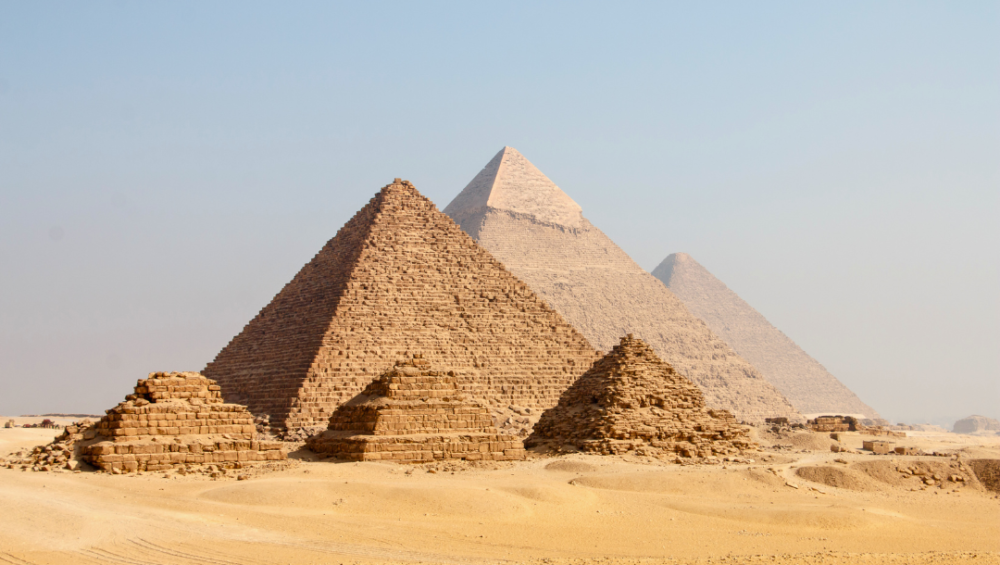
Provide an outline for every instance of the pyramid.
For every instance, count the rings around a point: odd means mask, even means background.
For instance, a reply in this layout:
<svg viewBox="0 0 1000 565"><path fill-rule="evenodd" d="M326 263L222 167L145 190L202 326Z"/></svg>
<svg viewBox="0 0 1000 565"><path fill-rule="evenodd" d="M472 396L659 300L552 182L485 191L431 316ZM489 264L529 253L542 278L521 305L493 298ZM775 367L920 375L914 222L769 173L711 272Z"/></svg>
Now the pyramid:
<svg viewBox="0 0 1000 565"><path fill-rule="evenodd" d="M217 383L197 373L151 373L147 379L139 379L133 393L88 430L72 430L80 435L79 440L97 440L81 448L83 459L95 466L111 472L160 471L190 465L212 464L225 465L287 459L280 442L257 441L253 416L244 406L223 403Z"/></svg>
<svg viewBox="0 0 1000 565"><path fill-rule="evenodd" d="M737 352L751 363L801 412L807 414L833 414L852 415L879 420L879 415L783 333L772 325L758 312L687 254L677 253L667 257L652 273L680 298L691 312L706 322L711 329Z"/></svg>
<svg viewBox="0 0 1000 565"><path fill-rule="evenodd" d="M406 181L396 179L359 211L204 370L204 374L218 381L227 400L246 404L255 415L269 415L273 426L286 429L325 428L333 410L362 391L369 383L410 352L421 352L432 365L463 370L459 386L492 406L546 408L555 404L560 394L599 357L587 340Z"/></svg>
<svg viewBox="0 0 1000 565"><path fill-rule="evenodd" d="M797 416L794 408L762 375L695 317L662 283L640 267L610 239L583 217L580 207L515 149L505 146L446 208L445 213L576 327L595 347L607 351L615 345L622 334L633 333L650 344L661 357L703 389L708 405L729 410L741 419L756 420L777 416Z"/></svg>
<svg viewBox="0 0 1000 565"><path fill-rule="evenodd" d="M412 359L398 362L356 397L336 410L332 416L327 431L310 437L306 443L312 451L332 454L349 460L366 461L378 460L402 463L415 463L448 459L483 460L513 460L525 458L522 440L510 435L500 435L486 406L472 399L458 388L458 377L455 371L443 372L431 370L430 363L415 353Z"/></svg>
<svg viewBox="0 0 1000 565"><path fill-rule="evenodd" d="M567 445L586 451L615 454L636 450L648 454L676 453L685 457L705 457L734 454L756 447L748 438L748 433L728 411L708 409L699 388L658 357L649 345L632 335L628 335L564 393L557 406L543 413L525 445L556 444L552 447Z"/></svg>

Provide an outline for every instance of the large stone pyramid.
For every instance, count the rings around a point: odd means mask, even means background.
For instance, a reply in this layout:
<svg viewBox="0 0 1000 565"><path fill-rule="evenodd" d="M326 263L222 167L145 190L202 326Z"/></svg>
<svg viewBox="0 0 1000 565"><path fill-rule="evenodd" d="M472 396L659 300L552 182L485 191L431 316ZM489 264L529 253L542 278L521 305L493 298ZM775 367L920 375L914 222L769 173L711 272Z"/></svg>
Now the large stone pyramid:
<svg viewBox="0 0 1000 565"><path fill-rule="evenodd" d="M879 415L783 333L768 322L765 318L687 254L677 253L667 257L652 273L680 298L691 312L706 322L711 329L737 352L761 371L768 380L778 388L800 412L813 415L818 414L860 415L866 418L879 419Z"/></svg>
<svg viewBox="0 0 1000 565"><path fill-rule="evenodd" d="M549 443L551 447L571 446L586 451L615 454L636 450L652 454L676 453L685 457L706 457L735 454L755 447L748 437L747 429L739 425L729 411L707 409L700 389L660 359L647 344L629 334L564 393L557 406L543 413L526 443L530 446Z"/></svg>
<svg viewBox="0 0 1000 565"><path fill-rule="evenodd" d="M289 429L325 427L334 409L350 399L401 358L418 351L432 364L472 372L459 384L490 405L513 405L543 409L555 404L560 394L599 357L584 337L407 182L398 179L378 192L204 370L204 374L218 381L227 400L246 404L255 415L269 414L272 425Z"/></svg>
<svg viewBox="0 0 1000 565"><path fill-rule="evenodd" d="M459 390L456 371L434 371L421 354L414 354L412 359L399 362L366 388L364 392L338 408L331 417L328 431L310 437L306 442L311 450L357 461L390 461L400 463L415 463L446 459L483 460L522 460L525 454L521 438L510 435L500 435L486 406Z"/></svg>
<svg viewBox="0 0 1000 565"><path fill-rule="evenodd" d="M649 343L663 359L702 388L709 406L728 409L741 419L758 420L773 416L797 416L794 408L762 375L695 317L661 282L640 267L610 239L583 217L580 207L517 151L505 146L445 209L462 228L542 297L596 347L607 351L617 344L620 336L632 333Z"/></svg>

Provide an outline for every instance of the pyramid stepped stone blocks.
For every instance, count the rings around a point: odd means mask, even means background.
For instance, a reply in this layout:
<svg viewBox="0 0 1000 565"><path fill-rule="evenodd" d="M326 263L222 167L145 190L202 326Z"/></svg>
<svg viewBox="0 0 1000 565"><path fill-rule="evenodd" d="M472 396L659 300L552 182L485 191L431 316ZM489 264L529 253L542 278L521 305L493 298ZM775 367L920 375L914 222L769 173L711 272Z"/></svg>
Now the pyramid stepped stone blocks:
<svg viewBox="0 0 1000 565"><path fill-rule="evenodd" d="M332 454L345 459L363 461L381 460L402 463L415 463L446 459L485 460L522 460L525 454L521 440L511 435L501 435L494 425L490 412L484 404L474 401L458 388L458 376L453 370L446 373L432 370L429 363L416 353L411 360L400 362L367 387L363 393L337 409L331 418L328 431L308 438L307 444L313 451Z"/></svg>
<svg viewBox="0 0 1000 565"><path fill-rule="evenodd" d="M283 460L288 457L281 447L281 442L255 440L254 418L244 406L223 403L218 384L197 373L151 373L147 379L139 379L134 393L104 416L94 427L81 431L83 439L96 439L82 448L83 459L96 467L113 472L158 471L203 464L225 464Z"/></svg>
<svg viewBox="0 0 1000 565"><path fill-rule="evenodd" d="M205 369L203 373L219 382L227 400L247 404L255 416L269 415L272 427L322 431L335 409L359 393L398 359L419 351L432 365L460 370L459 386L493 407L515 406L542 409L555 405L560 394L599 357L584 337L409 183L396 178L363 207Z"/></svg>
<svg viewBox="0 0 1000 565"><path fill-rule="evenodd" d="M463 229L534 290L599 349L610 350L625 333L634 333L652 346L662 358L701 387L710 406L727 409L743 420L756 421L775 416L798 417L798 413L777 389L690 312L661 282L644 270L604 234L583 217L580 207L515 149L506 146L493 159L444 210Z"/></svg>
<svg viewBox="0 0 1000 565"><path fill-rule="evenodd" d="M866 404L821 365L689 255L677 252L667 257L652 273L676 295L694 315L705 321L711 330L760 371L803 414L833 414L852 415L874 420L881 419L876 411Z"/></svg>
<svg viewBox="0 0 1000 565"><path fill-rule="evenodd" d="M619 454L634 450L644 454L676 454L686 457L706 458L721 455L733 455L756 447L748 438L748 432L728 411L707 409L700 389L659 358L649 345L629 334L562 395L559 404L542 415L526 445L571 446L581 450L609 454Z"/></svg>

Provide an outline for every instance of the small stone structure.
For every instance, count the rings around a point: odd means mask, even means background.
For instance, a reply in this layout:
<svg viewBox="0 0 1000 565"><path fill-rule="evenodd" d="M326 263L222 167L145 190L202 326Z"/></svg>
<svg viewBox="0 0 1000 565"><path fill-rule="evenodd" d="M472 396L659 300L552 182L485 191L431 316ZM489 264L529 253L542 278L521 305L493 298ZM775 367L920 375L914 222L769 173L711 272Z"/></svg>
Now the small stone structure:
<svg viewBox="0 0 1000 565"><path fill-rule="evenodd" d="M894 452L899 455L914 456L922 455L923 451L915 447L910 447L898 446L894 448Z"/></svg>
<svg viewBox="0 0 1000 565"><path fill-rule="evenodd" d="M565 446L607 454L620 454L633 450L637 453L655 455L669 453L691 458L733 454L757 447L748 438L748 432L728 411L708 409L699 388L659 358L645 342L629 334L564 393L557 406L543 413L525 445L558 448Z"/></svg>
<svg viewBox="0 0 1000 565"><path fill-rule="evenodd" d="M516 436L500 435L485 404L473 400L459 389L459 377L453 370L446 373L432 370L429 362L416 353L411 360L397 362L395 366L369 385L360 395L338 408L331 417L327 431L308 438L307 445L315 452L326 453L351 460L366 461L378 460L402 463L416 463L447 459L484 460L522 460L525 454L522 443Z"/></svg>
<svg viewBox="0 0 1000 565"><path fill-rule="evenodd" d="M844 432L851 431L873 436L899 437L906 438L905 432L893 431L884 426L870 426L863 424L864 421L852 416L830 415L823 415L807 421L806 426L809 429L816 432Z"/></svg>
<svg viewBox="0 0 1000 565"><path fill-rule="evenodd" d="M881 455L887 454L893 451L893 447L891 443L885 441L873 440L863 440L863 450L872 452Z"/></svg>
<svg viewBox="0 0 1000 565"><path fill-rule="evenodd" d="M4 423L4 428L8 429L13 428L15 427L15 423L14 420L10 419Z"/></svg>
<svg viewBox="0 0 1000 565"><path fill-rule="evenodd" d="M177 373L151 373L147 379L139 379L134 393L104 416L94 428L98 441L82 448L82 455L86 462L111 472L158 471L200 464L225 464L283 460L287 458L280 442L256 440L253 416L244 406L224 403L221 397L220 387L212 380L193 372Z"/></svg>

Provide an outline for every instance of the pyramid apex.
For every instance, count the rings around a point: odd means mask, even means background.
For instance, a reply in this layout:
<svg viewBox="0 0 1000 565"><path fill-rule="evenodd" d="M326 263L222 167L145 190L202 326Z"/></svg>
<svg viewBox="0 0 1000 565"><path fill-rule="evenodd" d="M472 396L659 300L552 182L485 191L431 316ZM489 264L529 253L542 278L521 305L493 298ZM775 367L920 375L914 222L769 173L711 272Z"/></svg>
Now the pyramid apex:
<svg viewBox="0 0 1000 565"><path fill-rule="evenodd" d="M443 211L454 219L481 213L493 209L529 216L540 222L578 228L584 223L581 207L576 203L552 181L513 147L504 146L480 172Z"/></svg>

